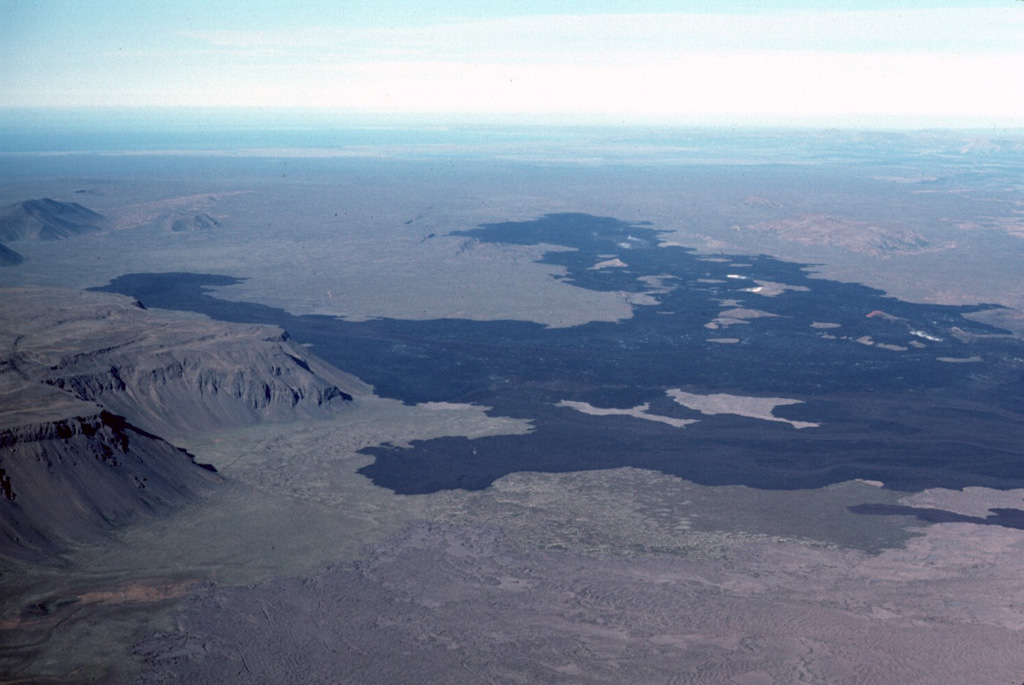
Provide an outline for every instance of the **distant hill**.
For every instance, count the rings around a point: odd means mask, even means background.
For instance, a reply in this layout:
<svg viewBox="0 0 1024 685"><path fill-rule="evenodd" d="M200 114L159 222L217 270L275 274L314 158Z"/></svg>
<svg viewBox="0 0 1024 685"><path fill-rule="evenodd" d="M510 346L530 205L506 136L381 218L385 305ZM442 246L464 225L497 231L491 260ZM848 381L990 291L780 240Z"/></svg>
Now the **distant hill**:
<svg viewBox="0 0 1024 685"><path fill-rule="evenodd" d="M884 225L847 219L826 214L803 214L746 226L742 228L763 233L772 234L785 241L807 245L835 247L846 251L878 256L896 253L913 253L929 248L928 241L910 228L896 223Z"/></svg>
<svg viewBox="0 0 1024 685"><path fill-rule="evenodd" d="M101 215L77 203L62 203L49 198L22 201L0 209L0 241L35 240L57 240L100 230L105 218Z"/></svg>
<svg viewBox="0 0 1024 685"><path fill-rule="evenodd" d="M22 255L0 244L0 266L10 266L20 264L24 259Z"/></svg>
<svg viewBox="0 0 1024 685"><path fill-rule="evenodd" d="M154 223L158 227L176 232L186 232L219 228L222 222L207 213L195 212L170 212L158 218Z"/></svg>

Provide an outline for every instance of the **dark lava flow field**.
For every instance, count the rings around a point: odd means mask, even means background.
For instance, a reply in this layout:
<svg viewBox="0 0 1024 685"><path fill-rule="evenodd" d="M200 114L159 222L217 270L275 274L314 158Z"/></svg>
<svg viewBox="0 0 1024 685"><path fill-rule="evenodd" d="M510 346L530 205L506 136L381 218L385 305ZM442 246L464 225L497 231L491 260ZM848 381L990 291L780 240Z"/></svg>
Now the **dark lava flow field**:
<svg viewBox="0 0 1024 685"><path fill-rule="evenodd" d="M529 322L446 319L422 321L383 319L352 323L325 316L293 316L280 309L213 298L207 290L239 282L233 277L179 273L129 274L101 289L134 296L147 306L199 312L222 321L276 323L331 363L374 385L378 394L412 403L428 401L472 402L493 407L492 413L532 419L536 430L527 435L423 440L407 448L384 446L365 450L377 459L361 471L377 484L402 493L423 493L454 488L479 489L516 470L558 472L631 466L656 470L704 484L739 484L768 489L812 488L856 478L874 479L901 490L978 485L1000 488L1024 487L1024 344L1002 331L967 319L962 315L989 308L924 305L897 300L865 286L808 277L803 265L763 256L702 256L682 247L660 247L655 227L582 214L557 214L526 222L491 224L455 234L483 242L563 245L573 250L546 253L543 262L565 266L565 280L578 287L654 297L657 303L635 305L633 318L617 323L597 322L570 328L549 328ZM665 392L673 387L697 394L722 393L803 400L774 410L777 417L821 424L811 429L730 414L705 415L675 403ZM625 416L594 416L556 405L565 400L622 410L648 403L648 413L700 421L683 428ZM750 290L759 287L778 294L769 297Z"/></svg>

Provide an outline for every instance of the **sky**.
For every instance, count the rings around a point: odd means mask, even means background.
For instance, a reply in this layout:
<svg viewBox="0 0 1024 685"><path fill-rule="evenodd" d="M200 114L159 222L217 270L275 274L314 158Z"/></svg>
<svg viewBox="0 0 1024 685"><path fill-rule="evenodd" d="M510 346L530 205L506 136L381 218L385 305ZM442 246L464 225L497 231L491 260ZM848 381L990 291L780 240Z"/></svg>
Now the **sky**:
<svg viewBox="0 0 1024 685"><path fill-rule="evenodd" d="M761 125L1022 127L1024 117L1024 0L811 2L806 0L686 2L547 1L345 2L261 2L257 0L110 2L0 0L0 108L229 108L312 109L348 114L400 113L423 117L466 116L575 122Z"/></svg>

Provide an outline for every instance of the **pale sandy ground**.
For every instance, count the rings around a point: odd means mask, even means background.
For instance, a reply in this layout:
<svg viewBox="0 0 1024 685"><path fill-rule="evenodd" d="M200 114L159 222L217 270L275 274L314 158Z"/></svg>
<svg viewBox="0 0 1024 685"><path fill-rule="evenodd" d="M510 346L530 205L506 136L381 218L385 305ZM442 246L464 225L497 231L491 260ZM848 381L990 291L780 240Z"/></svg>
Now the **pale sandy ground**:
<svg viewBox="0 0 1024 685"><path fill-rule="evenodd" d="M216 290L220 297L277 306L296 314L317 313L360 319L378 316L425 319L448 316L528 320L558 327L590 321L616 321L630 317L631 303L616 293L587 291L559 281L560 268L535 263L548 248L481 244L446 234L490 221L529 220L547 212L582 211L629 220L650 220L663 234L660 243L737 254L753 251L812 263L819 276L871 285L905 299L956 304L986 302L1024 309L1024 282L1010 282L1000 276L1024 255L1024 241L1011 237L994 252L990 244L1007 234L996 221L992 230L970 231L943 228L976 219L980 202L992 214L992 193L957 205L963 216L950 214L913 230L935 229L973 237L952 249L877 258L822 246L809 247L760 233L732 230L728 208L764 214L774 212L771 205L746 207L741 187L700 198L702 203L725 207L723 216L707 225L680 212L678 182L667 180L646 186L610 171L577 184L569 174L558 184L524 174L515 188L472 177L439 178L415 174L387 179L344 176L342 183L276 184L210 177L158 182L81 179L32 179L0 188L3 203L36 197L76 200L110 217L118 227L142 224L165 211L191 209L206 212L223 222L218 230L179 234L153 229L131 229L50 244L20 242L14 246L30 261L1 275L5 283L90 287L128 271L192 271L249 277L245 283ZM789 212L799 200L789 188L779 189L775 198L765 189L759 194ZM1024 331L1020 313L995 310L1002 325ZM96 194L75 195L84 184L96 190ZM43 273L32 266L33 261L49 266ZM944 244L946 234L928 239ZM710 254L706 260L732 261Z"/></svg>
<svg viewBox="0 0 1024 685"><path fill-rule="evenodd" d="M798 286L770 281L755 279L756 286L748 288L743 291L769 297L775 297L788 291L797 292L807 292L811 289L805 286Z"/></svg>
<svg viewBox="0 0 1024 685"><path fill-rule="evenodd" d="M407 445L409 441L455 435L476 438L492 435L529 433L530 421L488 416L483 406L441 403L412 406L371 396L358 398L349 412L337 419L262 424L178 443L212 463L228 481L204 499L171 515L118 531L93 546L69 549L58 565L23 568L3 562L0 585L0 643L0 678L53 678L63 682L102 681L131 683L131 644L141 632L171 628L174 602L205 582L234 585L313 573L329 564L361 557L367 545L378 544L424 514L425 497L398 497L355 472L373 459L357 452L363 447L384 444ZM25 614L25 607L53 604L53 610Z"/></svg>
<svg viewBox="0 0 1024 685"><path fill-rule="evenodd" d="M592 270L599 270L609 268L624 268L628 265L619 258L615 258L602 261L595 264L588 269Z"/></svg>
<svg viewBox="0 0 1024 685"><path fill-rule="evenodd" d="M904 497L900 501L909 506L943 509L965 515L983 518L991 514L990 510L999 508L1012 509L1024 509L1024 489L998 490L980 487L967 487L962 490L932 489Z"/></svg>
<svg viewBox="0 0 1024 685"><path fill-rule="evenodd" d="M721 311L717 317L705 325L705 328L713 330L739 324L749 324L752 319L767 317L777 317L778 315L772 313L754 309L741 307L735 307Z"/></svg>
<svg viewBox="0 0 1024 685"><path fill-rule="evenodd" d="M583 413L598 416L630 416L635 418L665 423L672 426L681 428L699 421L697 420L675 418L649 413L650 406L648 402L629 409L602 408L596 407L585 402L562 400L554 406L570 408Z"/></svg>
<svg viewBox="0 0 1024 685"><path fill-rule="evenodd" d="M731 414L768 421L785 422L797 429L819 427L819 423L788 420L774 415L773 410L777 407L803 403L801 400L782 398L762 398L733 395L720 393L704 395L688 393L678 389L670 389L666 393L678 403L706 415Z"/></svg>
<svg viewBox="0 0 1024 685"><path fill-rule="evenodd" d="M636 468L559 474L512 473L480 492L449 491L425 496L395 496L355 472L372 459L356 452L361 446L456 434L473 437L531 430L528 422L489 417L482 406L436 403L414 406L370 398L338 420L260 426L194 440L188 447L232 479L234 486L170 518L120 532L116 544L72 553L70 569L41 572L20 592L24 602L76 597L78 603L21 628L35 643L29 676L132 672L139 665L124 650L154 634L207 647L153 663L201 679L219 673L218 653L242 654L253 668L278 669L266 656L276 649L303 656L308 673L338 665L337 652L305 652L340 635L365 651L370 667L359 680L370 683L378 650L410 654L426 683L452 677L428 635L442 636L443 648L491 679L514 673L543 677L549 666L551 682L620 682L629 670L651 680L691 683L777 683L1008 682L1024 669L1024 608L1007 599L1024 594L1018 559L1024 551L1024 531L959 523L924 526L904 516L857 516L846 508L862 502L932 506L979 516L995 506L1020 507L1024 491L936 490L903 497L869 483L848 483L810 491L760 491L738 486L708 487ZM223 599L216 623L197 623L181 601L212 586L194 584L212 579ZM318 589L360 559L370 586L337 579L367 597ZM511 545L495 549L475 537L478 525L499 531ZM366 632L364 611L402 629ZM728 409L759 406L735 398L720 400ZM779 398L766 399L754 414L770 412ZM315 624L321 637L309 638L301 627ZM150 654L162 654L159 640L145 643ZM408 535L423 523L436 533Z"/></svg>
<svg viewBox="0 0 1024 685"><path fill-rule="evenodd" d="M500 527L519 547L517 559L534 563L533 549L544 551L541 578L552 591L512 607L525 612L528 637L559 625L566 653L579 656L568 682L586 682L586 653L597 635L623 661L631 653L706 669L676 682L725 683L1017 683L1024 680L1020 565L1024 532L957 522L925 526L904 517L854 516L844 506L869 501L896 504L897 494L861 482L840 508L823 508L847 489L792 493L702 487L637 470L576 474L511 474L484 492L398 497L355 473L370 460L354 451L360 446L442 435L530 430L527 424L492 423L481 408L444 410L384 403L350 415L352 423L268 426L189 445L203 461L218 463L237 483L209 500L162 522L119 532L109 547L73 551L69 567L2 579L5 620L37 600L92 598L39 619L40 632L23 636L33 653L29 675L84 680L92 671L79 665L131 660L124 648L149 630L180 631L174 598L148 603L146 597L172 596L178 583L214 580L227 589L285 578L314 578L325 566L366 558L368 545L413 548L402 532L415 522L460 520ZM548 211L580 211L654 222L669 243L715 252L744 253L752 243L729 232L730 217L681 216L678 183L623 183L619 177L557 188L546 182L474 187L464 182L426 182L424 174L403 187L358 180L302 190L275 183L260 189L211 186L210 179L184 181L178 193L103 182L100 196L76 197L80 178L4 188L6 201L47 196L74 199L118 219L118 208L149 202L173 203L208 194L216 200L200 207L225 222L222 231L182 235L137 228L60 243L15 245L30 261L1 275L5 284L40 283L87 288L129 271L194 271L251 277L217 295L310 313L366 317L518 319L554 326L628 318L633 304L620 294L586 291L555 280L561 269L536 263L546 248L483 245L444 234L486 221L528 220ZM965 243L956 251L894 256L884 260L762 238L755 250L814 263L817 274L886 289L891 295L922 302L1024 304L1024 281L1009 282L993 262L1019 265L1019 248ZM412 590L451 589L453 602L473 587L494 594L496 574L451 573L462 562L444 552L434 566L419 566L404 582ZM902 502L983 516L993 506L1020 508L1019 496L972 489L911 494ZM494 623L486 602L436 605L438 613L453 611L444 634L482 635ZM773 405L748 405L733 396L717 409L774 422ZM869 527L888 549L867 553L846 539ZM698 529L716 506L724 507L715 530ZM765 190L769 208L797 201ZM495 560L487 555L464 556L484 570ZM325 615L344 622L348 618L328 601ZM797 497L815 497L813 508L797 508ZM436 638L414 634L406 645L424 644ZM830 532L795 530L836 522ZM784 522L790 533L757 526ZM302 236L288 228L302 215ZM785 206L787 216L814 209ZM466 621L472 610L485 614L479 622ZM403 606L396 591L385 606ZM320 613L296 614L302 625ZM938 226L968 218L949 215ZM623 682L620 670L608 682Z"/></svg>

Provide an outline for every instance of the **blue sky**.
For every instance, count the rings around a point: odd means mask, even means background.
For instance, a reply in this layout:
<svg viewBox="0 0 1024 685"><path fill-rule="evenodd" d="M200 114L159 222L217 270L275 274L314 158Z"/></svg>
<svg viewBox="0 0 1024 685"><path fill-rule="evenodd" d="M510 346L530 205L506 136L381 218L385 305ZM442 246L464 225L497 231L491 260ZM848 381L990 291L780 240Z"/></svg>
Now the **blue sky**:
<svg viewBox="0 0 1024 685"><path fill-rule="evenodd" d="M1024 114L1024 2L1009 0L978 2L815 2L805 1L629 2L356 2L90 2L0 1L0 107L206 107L313 108L352 114L405 113L423 116L529 117L607 123L886 125L1020 126Z"/></svg>

